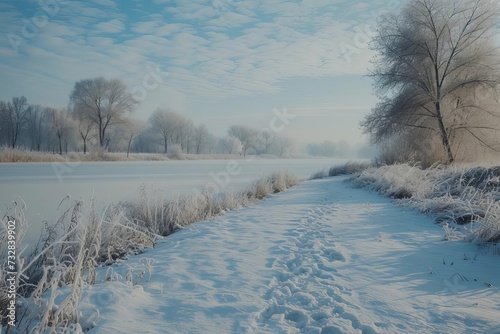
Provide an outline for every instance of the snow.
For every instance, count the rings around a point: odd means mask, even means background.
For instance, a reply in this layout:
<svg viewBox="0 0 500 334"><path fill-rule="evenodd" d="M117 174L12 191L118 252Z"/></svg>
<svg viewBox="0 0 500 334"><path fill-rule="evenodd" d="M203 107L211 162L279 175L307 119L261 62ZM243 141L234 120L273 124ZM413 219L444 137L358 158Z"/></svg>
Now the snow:
<svg viewBox="0 0 500 334"><path fill-rule="evenodd" d="M352 187L343 176L305 182L284 193L270 196L257 205L230 212L214 221L196 223L162 240L156 247L111 267L98 268L98 284L86 287L82 300L83 310L82 327L96 325L89 333L414 333L500 333L500 301L497 288L500 284L500 258L488 250L462 241L444 241L444 230L429 217L393 203L390 199L369 191Z"/></svg>

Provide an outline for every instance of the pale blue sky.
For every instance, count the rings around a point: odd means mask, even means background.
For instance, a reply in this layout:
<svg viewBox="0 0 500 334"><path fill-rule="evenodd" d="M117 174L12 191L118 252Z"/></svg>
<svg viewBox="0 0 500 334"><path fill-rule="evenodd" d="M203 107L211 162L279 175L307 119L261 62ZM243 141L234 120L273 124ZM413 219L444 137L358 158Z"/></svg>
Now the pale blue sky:
<svg viewBox="0 0 500 334"><path fill-rule="evenodd" d="M223 134L229 125L237 123L265 127L273 117L273 109L285 109L297 116L282 133L302 141L337 140L345 139L353 143L363 141L358 123L376 101L372 93L370 79L365 77L373 54L365 45L375 28L375 19L379 14L397 9L402 0L384 1L305 0L301 1L276 0L272 1L200 0L183 1L165 0L144 1L134 0L124 1L102 0L80 1L44 0L40 1L8 0L0 3L0 100L7 100L15 96L25 95L29 102L60 107L67 105L69 95L76 81L99 76L122 79L141 102L133 117L145 120L156 107L170 108L207 125L218 135Z"/></svg>

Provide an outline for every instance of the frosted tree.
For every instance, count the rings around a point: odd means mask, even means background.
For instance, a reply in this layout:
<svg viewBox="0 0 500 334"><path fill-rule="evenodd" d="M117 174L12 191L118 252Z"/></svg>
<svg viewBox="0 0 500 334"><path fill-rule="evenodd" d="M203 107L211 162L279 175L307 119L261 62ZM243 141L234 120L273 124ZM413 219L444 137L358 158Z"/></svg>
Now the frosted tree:
<svg viewBox="0 0 500 334"><path fill-rule="evenodd" d="M159 108L149 117L149 121L151 125L152 132L161 137L163 142L164 150L164 154L168 154L168 141L172 139L176 130L175 127L177 122L177 118L172 111L167 110Z"/></svg>
<svg viewBox="0 0 500 334"><path fill-rule="evenodd" d="M67 137L71 129L71 120L68 116L68 113L62 110L52 109L48 109L50 110L51 118L52 124L51 122L52 132L56 137L60 154L62 155L63 147L63 142L67 143L68 139Z"/></svg>
<svg viewBox="0 0 500 334"><path fill-rule="evenodd" d="M385 15L380 22L373 46L378 55L375 59L375 69L372 74L377 92L382 100L363 121L362 126L372 137L375 142L381 142L391 136L412 129L419 129L412 134L419 133L421 138L436 136L441 143L449 163L455 161L454 144L463 133L487 146L487 131L494 132L499 121L494 111L485 109L485 100L473 95L478 90L485 90L494 96L500 79L498 65L499 56L493 43L494 21L497 10L494 2L487 0L466 1L436 0L412 0L400 12Z"/></svg>
<svg viewBox="0 0 500 334"><path fill-rule="evenodd" d="M94 138L97 134L95 131L96 125L95 123L86 118L81 118L76 120L77 122L78 133L83 142L83 153L86 155L88 142Z"/></svg>
<svg viewBox="0 0 500 334"><path fill-rule="evenodd" d="M100 146L104 147L108 137L107 134L109 127L124 122L126 114L133 111L137 102L128 91L124 83L119 80L108 80L101 77L97 78L82 80L76 83L70 97L70 101L79 120L85 120L95 125L98 132Z"/></svg>
<svg viewBox="0 0 500 334"><path fill-rule="evenodd" d="M200 154L206 151L207 151L208 145L211 139L211 136L206 126L202 124L194 128L194 135L193 133L194 141L195 154Z"/></svg>
<svg viewBox="0 0 500 334"><path fill-rule="evenodd" d="M241 142L242 148L242 153L245 157L249 148L254 147L257 139L258 131L250 127L241 125L234 125L229 128L228 133L229 136L237 138Z"/></svg>
<svg viewBox="0 0 500 334"><path fill-rule="evenodd" d="M260 132L258 139L259 145L259 149L261 154L268 154L276 140L276 137L274 132L268 130L264 130Z"/></svg>
<svg viewBox="0 0 500 334"><path fill-rule="evenodd" d="M279 156L282 157L292 154L293 149L294 145L293 141L289 138L285 137L277 137L276 140L278 151Z"/></svg>
<svg viewBox="0 0 500 334"><path fill-rule="evenodd" d="M27 131L31 144L31 149L34 150L41 151L44 141L48 135L48 126L50 123L50 119L51 115L49 115L50 110L49 108L45 108L39 105L33 105L30 112L28 116L27 125Z"/></svg>

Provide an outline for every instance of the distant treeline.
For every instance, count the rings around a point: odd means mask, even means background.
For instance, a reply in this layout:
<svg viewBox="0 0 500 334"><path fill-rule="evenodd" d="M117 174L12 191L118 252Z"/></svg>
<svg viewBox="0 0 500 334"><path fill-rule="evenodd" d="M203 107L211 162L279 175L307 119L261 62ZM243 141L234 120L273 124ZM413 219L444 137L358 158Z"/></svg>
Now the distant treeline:
<svg viewBox="0 0 500 334"><path fill-rule="evenodd" d="M241 154L272 155L284 157L293 155L295 150L293 141L270 130L261 130L242 125L232 125L227 132L227 136L219 137L212 134L204 124L196 124L190 119L172 110L160 108L152 112L147 122L136 120L131 116L138 103L128 91L126 86L119 80L108 80L101 77L77 82L71 94L67 108L55 108L32 104L23 96L14 98L10 101L0 101L0 146L56 153L81 152L85 154L94 150L114 152L128 152L179 154Z"/></svg>

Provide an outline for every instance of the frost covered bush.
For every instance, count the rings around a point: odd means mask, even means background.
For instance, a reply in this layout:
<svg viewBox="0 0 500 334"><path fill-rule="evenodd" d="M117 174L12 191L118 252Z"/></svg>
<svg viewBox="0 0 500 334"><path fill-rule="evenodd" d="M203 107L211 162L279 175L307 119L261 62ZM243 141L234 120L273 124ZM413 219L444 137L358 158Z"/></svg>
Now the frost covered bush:
<svg viewBox="0 0 500 334"><path fill-rule="evenodd" d="M334 176L352 174L360 173L361 172L372 166L371 162L350 161L342 165L334 166L329 169L328 175L330 176Z"/></svg>
<svg viewBox="0 0 500 334"><path fill-rule="evenodd" d="M312 174L309 178L309 180L322 179L330 176L330 177L342 175L350 175L360 173L369 168L373 166L373 163L369 162L359 161L350 161L343 164L332 166L328 171L322 170L316 172Z"/></svg>
<svg viewBox="0 0 500 334"><path fill-rule="evenodd" d="M269 177L269 181L272 187L273 194L274 193L278 193L298 184L298 179L292 174L285 172L275 172Z"/></svg>
<svg viewBox="0 0 500 334"><path fill-rule="evenodd" d="M384 194L384 195L399 199L404 198L408 198L416 196L422 196L432 190L434 186L431 170L423 170L418 167L405 164L377 167L371 167L362 172L359 176L353 179L353 183L358 186L368 188Z"/></svg>
<svg viewBox="0 0 500 334"><path fill-rule="evenodd" d="M259 179L253 183L248 186L245 191L247 198L252 201L261 199L270 194L277 193L285 190L297 184L299 180L294 176L286 172L279 172L271 174L271 176Z"/></svg>
<svg viewBox="0 0 500 334"><path fill-rule="evenodd" d="M324 170L319 170L321 171L314 172L309 178L309 180L323 179L324 178L328 177L328 172Z"/></svg>
<svg viewBox="0 0 500 334"><path fill-rule="evenodd" d="M169 148L169 152L168 157L172 159L179 160L183 160L184 158L181 145L179 144L174 144Z"/></svg>
<svg viewBox="0 0 500 334"><path fill-rule="evenodd" d="M437 222L445 226L449 231L455 226L464 226L463 231L467 240L480 244L493 243L499 243L500 237L500 167L464 166L457 165L447 166L435 166L425 169L407 164L395 165L369 168L359 175L351 179L354 185L374 190L386 195L400 200L401 204L417 207L420 211L434 216Z"/></svg>

